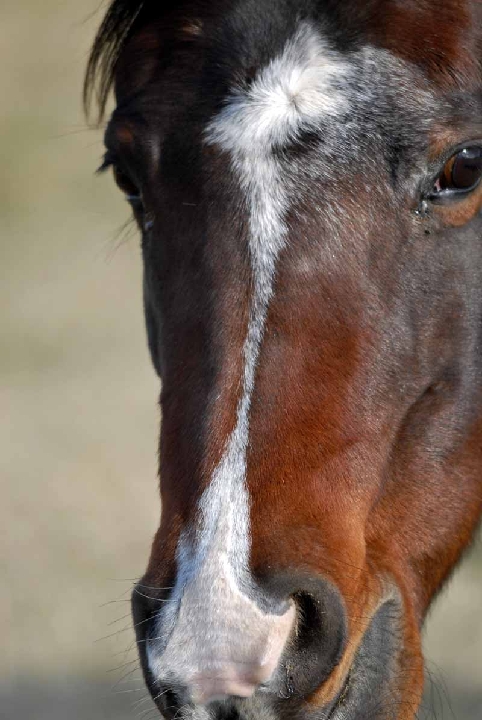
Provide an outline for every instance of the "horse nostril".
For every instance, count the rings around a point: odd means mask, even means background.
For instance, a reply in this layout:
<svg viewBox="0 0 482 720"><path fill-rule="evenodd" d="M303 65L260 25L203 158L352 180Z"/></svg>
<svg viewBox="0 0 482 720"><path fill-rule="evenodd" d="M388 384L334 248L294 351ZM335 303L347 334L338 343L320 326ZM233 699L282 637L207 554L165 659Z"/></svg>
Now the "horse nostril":
<svg viewBox="0 0 482 720"><path fill-rule="evenodd" d="M160 691L154 699L166 720L174 720L174 718L179 716L180 710L184 703L182 703L180 696L172 689L168 688Z"/></svg>
<svg viewBox="0 0 482 720"><path fill-rule="evenodd" d="M295 602L297 610L296 632L288 645L282 661L282 667L278 677L280 693L286 697L307 697L328 678L342 657L346 645L347 631L346 613L343 600L338 590L326 580L317 578L301 578L297 589L292 589L291 596Z"/></svg>
<svg viewBox="0 0 482 720"><path fill-rule="evenodd" d="M313 641L313 634L319 632L323 622L323 611L318 601L308 593L298 593L294 598L298 608L297 646L300 652L308 650Z"/></svg>

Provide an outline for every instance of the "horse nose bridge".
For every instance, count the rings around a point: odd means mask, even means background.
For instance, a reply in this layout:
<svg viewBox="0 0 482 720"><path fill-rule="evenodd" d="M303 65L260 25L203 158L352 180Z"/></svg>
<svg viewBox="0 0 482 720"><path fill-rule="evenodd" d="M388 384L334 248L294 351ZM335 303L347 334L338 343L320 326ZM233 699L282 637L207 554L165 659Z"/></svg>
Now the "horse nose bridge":
<svg viewBox="0 0 482 720"><path fill-rule="evenodd" d="M147 647L150 671L159 683L181 685L188 688L195 703L203 703L220 696L234 695L245 697L252 695L260 684L267 682L277 669L285 646L295 626L296 612L294 602L273 603L272 611L267 611L265 597L261 607L256 598L256 592L243 591L239 588L235 577L227 572L220 573L214 578L208 573L201 572L185 587L171 620L170 627L163 627L164 618L159 619Z"/></svg>

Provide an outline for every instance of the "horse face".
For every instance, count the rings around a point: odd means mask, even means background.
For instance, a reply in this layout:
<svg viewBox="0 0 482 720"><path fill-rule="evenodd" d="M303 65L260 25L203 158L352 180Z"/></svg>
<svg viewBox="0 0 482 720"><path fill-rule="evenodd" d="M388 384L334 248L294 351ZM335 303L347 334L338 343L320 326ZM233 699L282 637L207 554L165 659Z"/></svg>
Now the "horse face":
<svg viewBox="0 0 482 720"><path fill-rule="evenodd" d="M119 186L129 197L142 232L146 324L153 362L162 379L160 457L162 516L146 574L132 596L145 679L164 716L203 719L414 718L423 685L420 627L430 602L471 537L481 509L480 337L482 297L480 82L475 62L477 17L465 3L432 4L362 3L227 3L167 5L162 18L150 4L124 28L119 1L97 47L122 47L115 68L117 107L106 132L107 162L114 165Z"/></svg>

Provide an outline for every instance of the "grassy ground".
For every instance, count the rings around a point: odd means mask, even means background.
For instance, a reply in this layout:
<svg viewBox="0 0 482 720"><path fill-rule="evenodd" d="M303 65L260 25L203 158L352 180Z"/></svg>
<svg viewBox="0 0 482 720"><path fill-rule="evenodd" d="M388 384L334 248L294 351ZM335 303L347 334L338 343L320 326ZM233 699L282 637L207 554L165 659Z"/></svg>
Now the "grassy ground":
<svg viewBox="0 0 482 720"><path fill-rule="evenodd" d="M126 240L116 232L129 214L108 179L92 177L101 155L101 133L86 130L79 103L82 71L91 37L100 16L90 17L99 0L27 0L2 6L0 83L3 100L0 109L0 240L2 247L0 270L0 386L2 417L0 464L2 491L0 522L8 549L2 561L0 684L0 716L10 718L89 720L136 718L148 710L139 678L128 675L133 654L127 600L131 581L142 572L159 513L156 486L157 383L148 361L142 325L139 252L135 236ZM457 720L482 718L482 565L480 548L469 560L440 601L430 620L426 646L431 668L446 684ZM447 701L442 712L439 699L436 717L451 717Z"/></svg>

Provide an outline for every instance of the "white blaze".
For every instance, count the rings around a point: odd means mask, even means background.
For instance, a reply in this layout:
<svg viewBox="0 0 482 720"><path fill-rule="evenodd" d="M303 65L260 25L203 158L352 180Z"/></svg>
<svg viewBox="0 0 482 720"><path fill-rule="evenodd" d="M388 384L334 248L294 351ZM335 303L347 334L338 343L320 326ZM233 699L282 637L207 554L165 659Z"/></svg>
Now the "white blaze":
<svg viewBox="0 0 482 720"><path fill-rule="evenodd" d="M226 450L200 502L199 526L191 533L183 533L178 550L178 575L170 606L163 611L164 625L170 614L175 623L176 607L192 595L195 603L206 608L217 602L215 595L222 586L220 600L225 606L222 611L225 617L230 616L230 596L234 607L241 588L249 587L249 562L250 542L249 497L246 485L246 467L249 436L249 417L257 366L269 304L272 297L277 260L287 241L288 232L285 220L289 200L286 179L273 149L295 140L300 132L315 127L321 118L338 115L346 110L346 100L332 82L346 76L349 68L338 55L328 50L318 32L309 23L302 23L281 54L260 71L249 88L235 88L227 98L225 106L209 125L206 132L206 143L219 147L228 154L244 195L249 214L249 248L253 277L253 291L244 350L244 370L241 395L237 409L236 425L227 443ZM157 671L154 648L148 645L152 668Z"/></svg>
<svg viewBox="0 0 482 720"><path fill-rule="evenodd" d="M234 89L227 99L225 107L211 123L206 134L208 143L219 146L231 156L232 164L245 195L249 212L249 246L253 275L253 291L247 335L244 347L244 374L242 395L238 406L236 426L229 440L225 454L201 500L202 527L201 546L211 545L215 537L221 539L234 569L247 568L249 549L249 499L245 484L247 450L249 434L249 415L257 364L269 303L272 296L277 260L287 241L287 229L285 218L288 207L286 180L273 150L274 145L282 147L289 141L294 141L300 132L316 126L320 119L329 115L336 116L346 110L347 101L341 93L334 91L333 80L342 78L348 73L348 67L339 56L326 48L319 33L309 23L302 23L281 54L261 70L249 89Z"/></svg>

